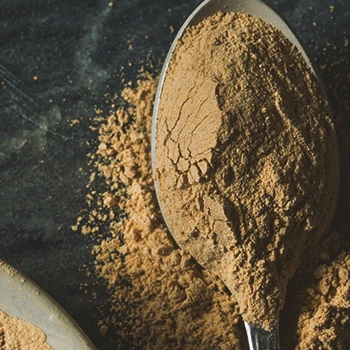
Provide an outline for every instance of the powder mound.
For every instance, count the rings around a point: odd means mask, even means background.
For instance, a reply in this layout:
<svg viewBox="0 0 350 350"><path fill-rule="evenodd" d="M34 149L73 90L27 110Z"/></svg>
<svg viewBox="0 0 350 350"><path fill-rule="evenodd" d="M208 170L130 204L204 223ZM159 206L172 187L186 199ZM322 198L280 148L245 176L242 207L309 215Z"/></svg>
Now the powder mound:
<svg viewBox="0 0 350 350"><path fill-rule="evenodd" d="M350 253L342 253L338 257L331 265L321 265L313 272L318 282L304 290L299 297L300 308L301 312L298 318L298 325L297 332L298 344L296 349L346 349L350 342Z"/></svg>
<svg viewBox="0 0 350 350"><path fill-rule="evenodd" d="M164 82L159 108L156 151L157 155L157 179L159 183L161 201L168 225L178 244L207 269L214 272L221 278L237 300L245 321L270 329L278 320L279 311L283 306L288 281L297 269L303 250L316 242L325 231L333 215L337 196L336 163L336 150L333 124L319 86L298 50L277 30L261 20L247 15L219 13L188 29L177 47Z"/></svg>
<svg viewBox="0 0 350 350"><path fill-rule="evenodd" d="M91 187L87 200L93 207L77 222L81 231L99 237L104 230L108 234L94 247L95 265L98 273L107 283L111 293L111 315L100 322L101 333L114 332L119 338L117 348L168 349L246 349L247 345L236 302L230 299L224 284L208 271L204 271L192 258L189 254L179 249L168 232L159 211L152 177L150 140L153 106L157 81L147 73L138 80L136 89L126 87L122 94L124 101L112 102L121 106L116 110L110 112L108 118L97 117L99 133L97 151L90 155L93 172ZM102 191L92 190L96 178L102 178L106 187Z"/></svg>
<svg viewBox="0 0 350 350"><path fill-rule="evenodd" d="M223 284L207 271L203 271L186 253L176 247L162 220L156 203L149 155L150 141L152 110L157 80L147 74L138 83L135 89L126 88L124 95L131 102L130 106L119 100L110 102L116 105L117 110L99 111L95 126L99 132L97 143L90 155L90 162L92 174L87 197L88 210L78 216L79 231L90 232L88 238L100 241L94 249L96 268L99 274L107 284L111 295L111 314L103 316L99 324L101 334L114 339L116 349L160 349L248 349L234 294L230 298ZM311 290L317 295L318 283L313 276L333 273L332 281L337 281L337 268L330 271L329 266L336 265L334 256L339 256L339 249L349 251L349 230L347 225L350 181L347 174L342 189L346 203L343 208L343 215L339 217L329 236L325 238L323 248L313 249L316 261L320 259L328 268L312 273L314 268L304 264L289 286L289 297L282 321L280 338L282 349L323 349L317 337L328 329L328 322L321 322L318 326L318 318L312 316L328 302L323 297L318 304L310 302ZM350 149L349 128L343 123L340 129L341 143L346 174L350 171L347 161ZM350 308L337 307L337 312L331 315L337 324L336 335L348 334L349 324L341 322L340 313L350 316ZM336 343L339 349L347 349L349 342L341 338ZM125 174L130 175L131 186L124 188ZM303 333L303 326L312 327L314 332ZM141 198L150 196L154 200L144 203ZM133 172L130 166L132 160L136 164ZM103 299L99 289L93 291L99 294L99 300ZM102 181L102 188L97 187L97 181ZM326 333L334 338L334 331ZM338 349L326 345L324 349ZM133 151L133 157L124 156ZM335 289L342 288L338 282ZM299 318L304 318L305 322L299 322ZM139 149L143 143L146 147ZM142 161L146 155L147 162ZM327 344L325 337L322 341Z"/></svg>
<svg viewBox="0 0 350 350"><path fill-rule="evenodd" d="M32 349L39 350L52 350L52 347L46 343L46 337L44 333L37 327L30 323L21 320L16 318L11 317L4 313L5 312L0 311L0 350L28 350Z"/></svg>

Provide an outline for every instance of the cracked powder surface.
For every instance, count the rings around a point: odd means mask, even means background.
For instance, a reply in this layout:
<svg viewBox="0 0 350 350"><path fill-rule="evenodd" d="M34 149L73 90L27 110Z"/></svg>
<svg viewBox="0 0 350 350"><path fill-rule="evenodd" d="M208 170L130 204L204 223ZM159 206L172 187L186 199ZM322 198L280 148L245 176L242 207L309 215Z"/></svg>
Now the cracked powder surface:
<svg viewBox="0 0 350 350"><path fill-rule="evenodd" d="M91 178L91 187L99 176L105 181L107 188L103 193L91 189L87 199L93 207L78 222L81 232L99 236L101 231L108 225L108 236L95 246L93 253L96 258L95 264L98 274L105 279L112 294L111 301L111 315L100 323L101 333L105 333L113 329L122 340L118 346L128 349L135 346L147 349L246 349L246 341L236 302L231 299L224 284L215 276L202 268L184 251L175 244L164 223L158 208L151 171L150 133L152 120L153 104L157 80L146 74L138 81L136 90L128 87L123 90L124 106L119 108L106 119L101 116L97 117L99 137L97 151L90 155L92 165L97 171L97 175L93 172ZM122 211L121 219L117 219L116 211ZM125 101L130 106L125 108Z"/></svg>
<svg viewBox="0 0 350 350"><path fill-rule="evenodd" d="M108 312L103 308L104 315L99 323L101 333L116 340L116 349L240 349L247 349L244 329L235 298L216 277L204 270L175 245L161 218L156 202L152 178L150 158L150 140L152 111L157 79L145 74L134 89L126 88L125 96L129 103L121 100L109 101L111 110L97 111L97 120L92 127L100 134L89 156L91 175L87 198L87 209L79 216L77 229L97 242L94 251L96 269L101 281L105 281L111 295ZM349 234L350 176L350 144L349 101L336 97L334 104L341 158L341 195L336 217L329 233L323 237L317 246L309 250L310 256L302 261L299 269L289 283L285 307L281 312L280 333L281 348L289 350L329 349L350 349L349 330L350 309L349 304L350 272L349 259L350 245ZM349 77L338 76L335 82L344 84L333 90L349 89ZM341 62L334 62L335 67L349 65L349 61L343 58ZM90 286L94 292L101 293L100 289ZM162 257L167 251L171 259ZM178 300L173 296L183 294Z"/></svg>
<svg viewBox="0 0 350 350"><path fill-rule="evenodd" d="M279 31L261 20L247 15L218 13L187 30L177 47L165 79L159 106L156 149L157 157L157 169L156 178L159 182L160 200L170 229L180 247L191 254L200 264L220 277L233 294L245 321L268 330L278 323L279 311L283 308L287 284L297 269L304 249L310 249L326 231L334 213L337 196L337 159L334 126L320 88L301 54Z"/></svg>
<svg viewBox="0 0 350 350"><path fill-rule="evenodd" d="M95 240L99 240L94 249L96 272L107 284L110 294L110 311L99 322L101 334L115 334L118 349L197 349L248 349L243 326L234 294L230 294L223 284L208 271L204 270L174 243L162 220L156 201L152 177L150 154L150 137L153 104L157 79L145 74L138 82L135 89L126 88L123 96L130 102L114 101L115 107L109 112L98 111L96 127L99 134L96 147L90 155L92 172L87 199L88 209L79 219L79 230ZM350 286L349 245L347 220L349 203L349 182L350 166L343 167L344 179L342 191L345 195L342 202L343 213L339 213L329 235L313 250L312 263L303 263L289 284L285 310L282 311L280 340L282 348L290 350L329 349L347 349L350 312L348 296ZM349 127L344 119L339 125L341 132L339 139L345 166L350 153ZM102 188L97 187L100 180L103 184Z"/></svg>

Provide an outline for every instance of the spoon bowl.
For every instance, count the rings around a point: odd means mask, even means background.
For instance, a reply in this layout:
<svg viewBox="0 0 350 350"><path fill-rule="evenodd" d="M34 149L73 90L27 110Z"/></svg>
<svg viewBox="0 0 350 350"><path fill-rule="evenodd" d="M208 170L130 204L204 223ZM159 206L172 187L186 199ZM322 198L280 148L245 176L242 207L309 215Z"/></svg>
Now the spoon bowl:
<svg viewBox="0 0 350 350"><path fill-rule="evenodd" d="M158 87L155 99L152 126L152 136L151 140L152 154L152 162L153 174L155 174L157 161L156 146L156 139L159 104L165 79L170 62L177 45L178 40L182 39L187 27L198 24L206 18L215 14L220 11L223 12L236 12L250 15L254 17L259 18L281 31L282 33L301 53L307 64L316 78L327 101L328 99L325 90L320 79L311 63L311 62L297 37L283 19L267 5L259 0L207 0L200 4L188 18L183 25L176 36L167 56L161 73ZM249 344L250 350L275 350L279 349L278 329L278 325L271 331L267 331L254 325L249 324L245 322L245 326ZM159 184L155 179L155 189L157 194L159 205L166 223L167 219L163 212L159 194Z"/></svg>

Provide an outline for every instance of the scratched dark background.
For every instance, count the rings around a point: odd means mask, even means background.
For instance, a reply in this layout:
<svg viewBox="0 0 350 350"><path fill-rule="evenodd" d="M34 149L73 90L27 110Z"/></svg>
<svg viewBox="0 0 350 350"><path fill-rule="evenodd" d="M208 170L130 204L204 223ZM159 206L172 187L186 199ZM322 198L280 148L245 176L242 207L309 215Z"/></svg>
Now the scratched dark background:
<svg viewBox="0 0 350 350"><path fill-rule="evenodd" d="M108 304L102 291L96 300L80 286L95 280L86 276L84 265L90 265L93 259L90 254L92 241L69 229L75 223L79 210L83 205L88 174L83 175L77 169L86 167L88 148L86 141L93 137L88 125L94 114L94 106L101 106L105 92L115 93L121 90L121 80L114 75L124 66L126 79L135 79L140 62L152 50L156 70L160 69L162 61L175 35L168 27L173 26L176 32L186 18L200 2L199 0L115 0L112 8L107 0L0 0L0 257L24 272L60 303L85 331L99 349L113 348L118 341L110 331L103 338L99 335L97 322L108 309ZM342 109L342 101L350 99L350 50L346 43L350 38L350 0L281 0L266 2L286 18L303 42L308 53L319 69L335 108ZM79 127L69 127L69 120L83 119ZM104 290L98 281L93 288ZM134 50L127 50L131 41Z"/></svg>

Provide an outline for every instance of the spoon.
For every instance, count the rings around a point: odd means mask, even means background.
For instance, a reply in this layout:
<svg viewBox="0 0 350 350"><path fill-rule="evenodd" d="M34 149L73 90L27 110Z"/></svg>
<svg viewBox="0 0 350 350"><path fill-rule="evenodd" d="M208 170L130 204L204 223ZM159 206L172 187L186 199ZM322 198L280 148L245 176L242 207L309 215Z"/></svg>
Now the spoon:
<svg viewBox="0 0 350 350"><path fill-rule="evenodd" d="M179 31L168 53L161 73L158 87L154 105L154 111L152 125L152 162L153 172L155 174L157 157L156 154L156 137L158 114L159 104L163 86L169 63L176 48L178 40L182 38L187 28L197 24L206 18L218 12L237 12L247 14L263 20L281 31L284 35L301 53L307 64L318 81L326 99L327 97L324 88L300 42L282 18L273 11L270 7L259 0L207 0L200 4L188 18ZM279 346L278 325L276 325L272 331L267 331L254 325L244 322L245 326L250 350L278 350ZM159 185L155 179L155 187L160 207L166 223L166 218L162 209L162 204L159 199Z"/></svg>

